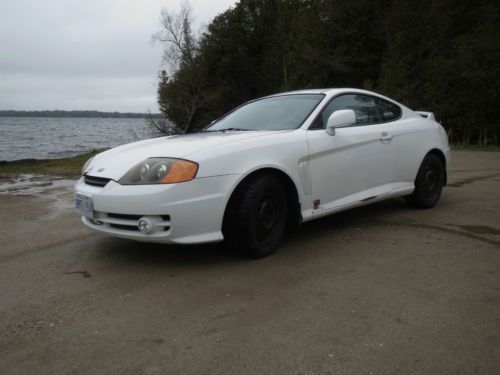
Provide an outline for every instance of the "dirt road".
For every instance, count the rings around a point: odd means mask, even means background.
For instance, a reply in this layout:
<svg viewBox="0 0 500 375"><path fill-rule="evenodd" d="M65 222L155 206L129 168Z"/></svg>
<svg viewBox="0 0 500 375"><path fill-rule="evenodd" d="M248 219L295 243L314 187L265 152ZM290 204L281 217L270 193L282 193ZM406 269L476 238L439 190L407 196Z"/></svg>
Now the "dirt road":
<svg viewBox="0 0 500 375"><path fill-rule="evenodd" d="M0 374L397 374L500 374L500 153L476 152L454 152L449 181L439 205L431 210L409 210L402 200L394 200L346 212L304 225L300 231L289 236L277 254L258 261L242 259L217 246L171 247L136 243L102 236L85 229L72 209L72 193L65 184L36 195L0 195Z"/></svg>

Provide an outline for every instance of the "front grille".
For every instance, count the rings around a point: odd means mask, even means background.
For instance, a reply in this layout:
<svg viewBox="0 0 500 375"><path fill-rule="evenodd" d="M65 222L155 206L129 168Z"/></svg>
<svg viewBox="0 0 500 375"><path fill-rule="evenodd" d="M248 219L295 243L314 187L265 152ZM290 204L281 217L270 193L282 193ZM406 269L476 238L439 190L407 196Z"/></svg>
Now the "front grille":
<svg viewBox="0 0 500 375"><path fill-rule="evenodd" d="M122 231L135 232L139 232L138 226L138 222L140 218L147 215L139 215L121 214L111 213L95 212L94 222L97 222L107 227ZM171 226L171 220L169 215L149 215L150 216L156 216L162 219L156 225L159 231L165 232L170 230Z"/></svg>
<svg viewBox="0 0 500 375"><path fill-rule="evenodd" d="M126 220L137 221L143 216L139 215L134 215L122 214L108 213L107 216L111 218L124 219Z"/></svg>
<svg viewBox="0 0 500 375"><path fill-rule="evenodd" d="M85 183L92 186L103 187L107 185L107 184L111 179L99 177L97 177L85 175L84 178Z"/></svg>

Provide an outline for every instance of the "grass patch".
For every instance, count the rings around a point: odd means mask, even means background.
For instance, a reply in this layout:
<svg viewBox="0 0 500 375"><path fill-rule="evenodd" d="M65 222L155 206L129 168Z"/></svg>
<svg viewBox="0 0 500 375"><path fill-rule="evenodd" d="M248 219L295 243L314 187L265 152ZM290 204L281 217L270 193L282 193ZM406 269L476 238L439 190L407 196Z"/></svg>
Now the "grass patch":
<svg viewBox="0 0 500 375"><path fill-rule="evenodd" d="M103 149L99 149L69 158L45 160L37 160L33 159L8 162L0 162L0 174L10 174L25 173L47 175L70 176L77 176L81 174L81 170L86 161L90 158L103 151Z"/></svg>

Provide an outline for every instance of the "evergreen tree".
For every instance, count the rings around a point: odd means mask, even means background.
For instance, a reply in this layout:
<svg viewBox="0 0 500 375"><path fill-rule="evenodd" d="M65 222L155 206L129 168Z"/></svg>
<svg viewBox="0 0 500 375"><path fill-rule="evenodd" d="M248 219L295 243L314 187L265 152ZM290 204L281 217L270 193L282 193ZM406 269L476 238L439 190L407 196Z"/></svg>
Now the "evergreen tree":
<svg viewBox="0 0 500 375"><path fill-rule="evenodd" d="M393 98L414 109L433 111L449 131L451 140L457 143L498 143L500 132L499 109L496 96L500 89L500 22L498 1L480 0L473 5L460 0L380 0L375 2L366 0L240 0L234 6L213 19L199 39L193 37L189 16L176 23L179 48L175 52L175 43L167 42L167 56L177 64L169 76L160 76L158 96L161 111L178 126L188 132L198 129L243 102L263 95L290 90L317 87L355 87L373 89ZM164 23L163 34L169 30Z"/></svg>

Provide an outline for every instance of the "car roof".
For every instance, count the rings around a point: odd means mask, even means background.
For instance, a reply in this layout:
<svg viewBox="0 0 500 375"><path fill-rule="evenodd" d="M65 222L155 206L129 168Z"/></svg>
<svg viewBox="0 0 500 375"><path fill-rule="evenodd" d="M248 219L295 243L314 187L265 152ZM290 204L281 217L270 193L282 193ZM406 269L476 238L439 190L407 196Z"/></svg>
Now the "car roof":
<svg viewBox="0 0 500 375"><path fill-rule="evenodd" d="M379 97L387 100L400 106L406 114L412 113L414 117L420 116L407 107L400 103L390 98L375 92L356 88L350 88L331 88L309 89L292 91L284 92L268 96L269 97L276 97L289 95L304 94L321 94L326 95L332 97L338 94L345 93L354 93L365 94Z"/></svg>
<svg viewBox="0 0 500 375"><path fill-rule="evenodd" d="M334 90L332 89L305 89L303 90L299 90L283 92L278 93L270 95L269 96L271 97L282 96L300 94L324 94L328 92Z"/></svg>
<svg viewBox="0 0 500 375"><path fill-rule="evenodd" d="M320 88L316 89L309 89L299 90L284 92L272 95L270 96L278 96L298 94L334 94L342 92L353 92L366 93L380 95L374 92L369 91L356 88Z"/></svg>

